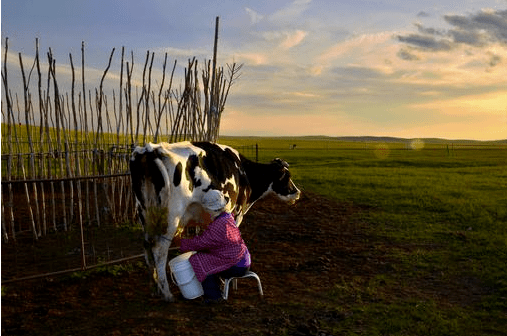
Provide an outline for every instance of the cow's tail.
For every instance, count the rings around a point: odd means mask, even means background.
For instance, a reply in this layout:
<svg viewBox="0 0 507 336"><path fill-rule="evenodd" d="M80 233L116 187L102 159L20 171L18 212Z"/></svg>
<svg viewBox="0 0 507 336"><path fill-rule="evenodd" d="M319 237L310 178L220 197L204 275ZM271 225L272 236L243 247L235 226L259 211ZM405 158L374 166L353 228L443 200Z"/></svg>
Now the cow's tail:
<svg viewBox="0 0 507 336"><path fill-rule="evenodd" d="M167 170L163 162L160 153L149 146L142 148L138 147L134 152L130 162L130 166L133 188L138 204L138 213L145 232L150 238L164 234L167 229L168 208L167 208L171 184Z"/></svg>

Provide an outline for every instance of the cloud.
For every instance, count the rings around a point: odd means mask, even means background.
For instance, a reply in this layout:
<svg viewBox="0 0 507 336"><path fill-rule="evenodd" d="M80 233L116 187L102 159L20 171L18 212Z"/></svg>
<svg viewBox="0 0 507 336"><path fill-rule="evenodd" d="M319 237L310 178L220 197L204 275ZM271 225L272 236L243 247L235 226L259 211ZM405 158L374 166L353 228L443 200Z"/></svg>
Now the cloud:
<svg viewBox="0 0 507 336"><path fill-rule="evenodd" d="M304 112L299 114L283 115L272 113L268 115L261 115L243 110L227 110L224 114L221 123L221 133L226 135L245 134L255 134L267 136L290 135L313 135L317 134L330 135L342 134L348 132L352 122L345 117L335 114L322 114L316 115L312 113L308 114Z"/></svg>
<svg viewBox="0 0 507 336"><path fill-rule="evenodd" d="M166 47L164 48L160 48L160 52L162 53L166 53L171 56L174 57L200 57L207 56L211 53L209 51L201 48L202 49L185 49L170 47Z"/></svg>
<svg viewBox="0 0 507 336"><path fill-rule="evenodd" d="M468 119L456 118L452 121L436 120L430 124L420 123L407 124L397 129L382 131L383 135L409 138L426 137L449 139L462 139L493 140L504 139L507 132L507 118L499 116L479 118L470 120Z"/></svg>
<svg viewBox="0 0 507 336"><path fill-rule="evenodd" d="M496 55L491 55L490 61L489 62L489 66L493 67L497 65L502 62L502 58L500 56Z"/></svg>
<svg viewBox="0 0 507 336"><path fill-rule="evenodd" d="M245 7L245 10L250 17L251 23L254 24L255 24L261 21L264 17L264 16L258 13L252 9Z"/></svg>
<svg viewBox="0 0 507 336"><path fill-rule="evenodd" d="M424 91L419 93L419 95L424 96L438 96L442 94L443 93L439 91L435 91L432 90L428 91Z"/></svg>
<svg viewBox="0 0 507 336"><path fill-rule="evenodd" d="M398 36L399 41L419 48L426 51L448 51L452 49L452 43L445 39L438 39L433 36L417 34L411 34L407 36Z"/></svg>
<svg viewBox="0 0 507 336"><path fill-rule="evenodd" d="M308 34L306 31L298 30L293 31L283 30L274 30L272 31L264 31L260 33L256 33L255 35L261 36L264 40L269 42L272 41L280 41L278 47L285 49L289 49L301 43Z"/></svg>
<svg viewBox="0 0 507 336"><path fill-rule="evenodd" d="M475 31L455 30L450 30L448 34L452 37L452 41L456 44L463 44L480 47L486 45L486 39L484 34Z"/></svg>
<svg viewBox="0 0 507 336"><path fill-rule="evenodd" d="M446 23L451 24L451 29L437 29L430 27L426 27L416 22L417 32L401 34L397 34L397 40L403 44L396 54L397 58L407 62L397 64L398 69L405 71L405 75L397 80L407 83L436 86L449 85L455 87L476 86L501 84L505 86L507 75L507 69L500 65L507 56L507 10L500 10L484 9L477 12L464 15L447 15L443 17Z"/></svg>
<svg viewBox="0 0 507 336"><path fill-rule="evenodd" d="M480 31L484 32L491 42L498 42L507 43L507 10L501 11L500 10L496 11L491 9L484 9L477 13L466 16L464 15L448 15L444 16L445 21L455 27L454 31L468 32L477 34Z"/></svg>
<svg viewBox="0 0 507 336"><path fill-rule="evenodd" d="M417 15L417 17L429 17L430 15L429 13L422 11L420 11Z"/></svg>
<svg viewBox="0 0 507 336"><path fill-rule="evenodd" d="M308 7L312 0L295 0L287 6L272 14L269 18L270 21L274 23L280 24L293 23L293 20L297 19Z"/></svg>
<svg viewBox="0 0 507 336"><path fill-rule="evenodd" d="M304 31L300 30L298 30L292 33L288 33L285 39L281 44L280 46L284 49L289 49L301 43L307 35L308 33Z"/></svg>
<svg viewBox="0 0 507 336"><path fill-rule="evenodd" d="M364 80L384 78L383 74L379 71L374 68L368 67L358 66L354 66L350 65L345 67L337 67L332 69L331 73L338 76L339 78L343 78L354 79L363 81Z"/></svg>
<svg viewBox="0 0 507 336"><path fill-rule="evenodd" d="M356 59L358 59L358 55L362 55L375 54L378 59L379 50L382 50L381 46L392 39L392 33L388 32L383 32L375 34L365 34L359 35L338 43L332 46L319 55L316 59L315 69L322 69L338 59L347 55L351 55Z"/></svg>
<svg viewBox="0 0 507 336"><path fill-rule="evenodd" d="M484 9L476 13L465 15L445 15L444 20L453 27L447 30L438 30L434 28L428 28L419 23L415 24L418 29L418 33L414 33L398 36L398 40L401 42L424 51L448 51L462 45L480 47L496 43L507 45L507 10L502 10Z"/></svg>
<svg viewBox="0 0 507 336"><path fill-rule="evenodd" d="M441 36L445 35L445 30L440 30L433 28L428 28L424 27L421 23L415 23L415 25L418 29L419 32L423 34L435 35L439 35Z"/></svg>
<svg viewBox="0 0 507 336"><path fill-rule="evenodd" d="M250 65L256 65L254 66L264 65L268 63L268 57L265 55L261 53L249 52L241 52L239 53L235 53L234 56L235 61L239 63L246 63Z"/></svg>
<svg viewBox="0 0 507 336"><path fill-rule="evenodd" d="M408 51L404 49L400 49L398 53L397 54L398 57L404 60L409 61L413 61L421 59L416 55L412 54Z"/></svg>
<svg viewBox="0 0 507 336"><path fill-rule="evenodd" d="M427 103L415 104L410 105L409 107L420 110L430 110L437 111L443 114L459 116L472 116L481 117L491 115L501 116L507 114L507 91L496 91L496 92L474 95L467 95L456 98L443 100L435 100Z"/></svg>
<svg viewBox="0 0 507 336"><path fill-rule="evenodd" d="M322 96L318 94L314 93L306 92L290 92L286 93L289 95L293 95L298 97L309 98L321 98Z"/></svg>

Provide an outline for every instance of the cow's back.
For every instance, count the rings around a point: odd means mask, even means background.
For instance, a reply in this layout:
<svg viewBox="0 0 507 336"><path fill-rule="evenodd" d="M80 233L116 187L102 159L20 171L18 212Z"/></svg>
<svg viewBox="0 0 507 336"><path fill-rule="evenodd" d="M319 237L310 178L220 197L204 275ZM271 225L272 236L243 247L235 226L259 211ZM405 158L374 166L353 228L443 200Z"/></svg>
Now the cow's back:
<svg viewBox="0 0 507 336"><path fill-rule="evenodd" d="M207 142L180 142L171 144L164 143L158 144L148 144L144 147L137 147L134 151L130 163L133 187L138 203L142 221L142 212L152 206L167 207L168 211L180 211L192 203L199 202L203 194L212 189L222 190L229 199L228 210L241 222L242 216L247 208L246 204L250 194L250 190L247 177L242 167L243 158L237 151L230 147Z"/></svg>

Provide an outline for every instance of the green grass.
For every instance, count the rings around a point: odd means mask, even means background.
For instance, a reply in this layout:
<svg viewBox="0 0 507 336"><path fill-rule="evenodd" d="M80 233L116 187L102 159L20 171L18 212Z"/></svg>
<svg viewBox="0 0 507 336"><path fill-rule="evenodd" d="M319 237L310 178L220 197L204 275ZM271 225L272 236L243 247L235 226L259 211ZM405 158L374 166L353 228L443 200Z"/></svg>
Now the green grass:
<svg viewBox="0 0 507 336"><path fill-rule="evenodd" d="M376 237L372 243L381 246L389 244L387 251L393 272L374 276L368 283L359 278L357 282L337 283L328 295L336 298L336 309L346 309L354 314L340 325L337 334L400 335L462 335L507 334L507 271L505 267L507 259L507 150L505 144L480 147L453 146L444 142L427 145L421 150L407 150L407 145L402 143L387 144L331 141L327 139L252 138L243 140L226 138L222 142L234 145L259 143L260 162L267 162L275 157L282 157L290 163L294 181L304 191L312 191L364 209L352 220L368 235ZM339 307L340 298L353 294L357 302L349 307ZM460 295L464 296L458 303L453 297ZM295 150L289 150L291 144L298 144Z"/></svg>
<svg viewBox="0 0 507 336"><path fill-rule="evenodd" d="M320 293L326 300L324 310L337 312L338 316L347 316L339 323L331 323L323 328L339 335L505 335L507 322L507 150L505 143L487 143L477 147L433 141L420 150L410 150L407 143L347 142L324 138L239 138L225 137L219 142L237 147L259 144L259 162L268 162L276 156L287 160L295 182L303 190L322 194L346 205L362 209L350 220L367 239L372 251L381 254L386 261L386 272L340 281L331 285L327 293ZM290 149L293 144L297 145L295 150Z"/></svg>

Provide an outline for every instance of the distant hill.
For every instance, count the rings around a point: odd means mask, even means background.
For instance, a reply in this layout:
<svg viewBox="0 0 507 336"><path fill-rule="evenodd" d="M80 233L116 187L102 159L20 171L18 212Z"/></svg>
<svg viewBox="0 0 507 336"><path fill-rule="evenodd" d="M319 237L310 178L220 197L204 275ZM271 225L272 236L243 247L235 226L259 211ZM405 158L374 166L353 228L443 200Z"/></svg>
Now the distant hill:
<svg viewBox="0 0 507 336"><path fill-rule="evenodd" d="M408 138L386 137L364 136L355 136L351 137L336 137L336 139L341 141L360 142L372 142L395 143L408 143L418 138ZM420 138L424 143L431 144L445 143L464 144L507 144L507 139L491 141L468 140L464 139L458 139L460 140L453 139L431 138Z"/></svg>
<svg viewBox="0 0 507 336"><path fill-rule="evenodd" d="M393 137L371 136L344 136L340 137L322 136L296 136L292 137L288 136L282 136L280 137L264 137L266 138L292 139L297 140L297 139L314 140L340 141L349 142L365 142L372 143L370 142L393 143L409 143L416 139L428 144L446 144L450 143L457 144L474 144L478 145L482 144L495 145L507 145L507 139L490 141L469 140L463 139L454 139L432 138L403 138ZM256 137L243 137L246 138L256 138ZM257 137L262 139L263 137Z"/></svg>

